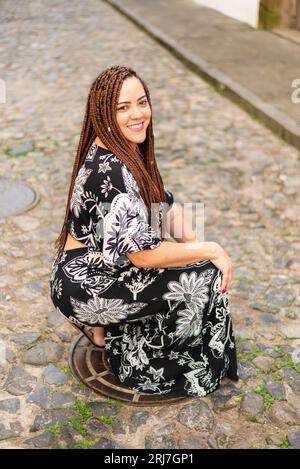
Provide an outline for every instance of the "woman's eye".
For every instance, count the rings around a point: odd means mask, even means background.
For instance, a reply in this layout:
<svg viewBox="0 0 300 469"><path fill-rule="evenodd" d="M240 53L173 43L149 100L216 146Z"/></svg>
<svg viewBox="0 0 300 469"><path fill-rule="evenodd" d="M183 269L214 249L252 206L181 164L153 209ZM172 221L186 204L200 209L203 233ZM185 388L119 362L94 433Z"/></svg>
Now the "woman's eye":
<svg viewBox="0 0 300 469"><path fill-rule="evenodd" d="M117 107L117 111L125 111L129 108L127 107L129 106L125 105L123 106L122 106L118 108ZM146 98L145 100L139 102L140 105L145 106L149 103L148 102Z"/></svg>

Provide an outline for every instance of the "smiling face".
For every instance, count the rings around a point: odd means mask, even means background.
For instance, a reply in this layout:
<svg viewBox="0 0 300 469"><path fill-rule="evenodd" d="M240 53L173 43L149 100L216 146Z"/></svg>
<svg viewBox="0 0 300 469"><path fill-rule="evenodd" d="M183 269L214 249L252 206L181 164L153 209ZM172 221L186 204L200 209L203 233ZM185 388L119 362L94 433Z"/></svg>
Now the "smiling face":
<svg viewBox="0 0 300 469"><path fill-rule="evenodd" d="M116 119L120 129L126 140L128 140L135 150L137 144L144 142L146 138L146 130L150 122L151 116L151 111L144 88L140 81L135 77L130 77L125 79L122 85L117 106Z"/></svg>

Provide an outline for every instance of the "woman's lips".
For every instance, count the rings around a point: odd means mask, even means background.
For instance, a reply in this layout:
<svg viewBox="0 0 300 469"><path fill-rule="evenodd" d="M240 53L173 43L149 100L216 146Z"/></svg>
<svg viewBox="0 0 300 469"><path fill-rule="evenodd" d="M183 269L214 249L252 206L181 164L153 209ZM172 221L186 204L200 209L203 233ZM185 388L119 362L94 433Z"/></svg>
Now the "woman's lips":
<svg viewBox="0 0 300 469"><path fill-rule="evenodd" d="M128 126L129 129L134 132L142 132L140 131L144 130L144 122L141 123L137 126L133 126L135 127Z"/></svg>

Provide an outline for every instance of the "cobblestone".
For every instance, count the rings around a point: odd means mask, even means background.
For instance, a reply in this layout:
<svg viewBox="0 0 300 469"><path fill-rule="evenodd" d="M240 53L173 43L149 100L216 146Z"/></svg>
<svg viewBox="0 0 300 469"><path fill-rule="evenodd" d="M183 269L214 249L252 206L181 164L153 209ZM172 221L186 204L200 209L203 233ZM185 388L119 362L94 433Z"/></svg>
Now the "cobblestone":
<svg viewBox="0 0 300 469"><path fill-rule="evenodd" d="M0 447L74 447L78 444L85 444L83 435L73 428L73 419L79 416L77 400L96 417L107 417L106 436L90 435L94 448L169 448L182 447L241 448L262 447L266 435L275 435L277 425L287 431L290 444L299 447L299 403L300 379L294 352L300 337L296 321L300 312L299 161L298 151L283 142L242 110L219 94L140 30L104 2L96 0L66 2L31 0L27 2L3 0L1 7L2 21L0 36L5 40L0 67L0 78L6 81L9 94L7 103L1 107L0 123L2 130L0 177L12 177L28 183L40 193L40 202L28 213L0 220L0 279L1 337L8 351L5 362L0 364L1 378L0 405L8 420L0 424ZM67 365L65 349L76 334L52 308L48 284L55 240L58 236L63 218L69 180L83 117L85 95L92 80L102 69L113 64L125 64L133 67L146 79L152 95L156 156L165 184L180 202L205 202L205 239L219 242L232 256L235 274L231 298L233 324L240 348L240 383L226 389L226 381L214 395L167 407L138 409L117 403L105 402L88 389L84 390L71 379L60 382L61 389L53 393L52 385L42 380L48 365L63 371ZM281 383L265 385L271 399L285 396L283 389L289 389L288 402L275 402L267 409L263 409L262 398L253 389L273 374L282 378ZM58 423L68 429L55 438L51 432L39 433L42 429ZM266 352L261 359L275 366L255 368L251 362ZM229 426L230 438L217 428L221 421ZM20 409L15 416L8 410L19 406L11 395L20 396ZM282 354L268 352L275 344L281 344ZM174 428L174 432L162 433L162 418L165 425ZM247 395L240 412L240 392ZM143 54L136 54L136 43L142 44ZM272 437L264 446L280 444ZM128 422L137 422L140 430L136 431ZM261 351L252 352L258 341ZM52 14L41 15L42 8ZM92 424L88 422L87 426L93 434ZM50 409L58 405L65 409Z"/></svg>

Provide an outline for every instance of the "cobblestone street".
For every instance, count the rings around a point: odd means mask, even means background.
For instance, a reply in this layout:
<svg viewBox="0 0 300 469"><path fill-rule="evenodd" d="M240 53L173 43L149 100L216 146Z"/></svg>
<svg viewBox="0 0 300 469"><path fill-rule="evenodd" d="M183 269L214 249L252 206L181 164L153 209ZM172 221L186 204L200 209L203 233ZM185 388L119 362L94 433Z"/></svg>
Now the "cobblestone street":
<svg viewBox="0 0 300 469"><path fill-rule="evenodd" d="M1 341L7 358L0 361L0 448L190 448L300 448L300 209L300 154L189 70L162 47L104 2L97 0L64 2L31 0L27 2L3 0L2 6L0 78L6 82L7 102L1 106L0 178L10 178L27 182L41 194L38 205L26 213L0 220L0 303ZM146 81L152 95L156 157L166 186L180 202L203 202L205 207L205 241L218 241L234 260L234 283L230 296L234 330L238 345L240 380L237 384L225 380L219 389L205 398L190 398L172 406L136 407L101 398L73 378L67 365L68 351L76 332L55 311L49 296L49 279L54 247L63 219L70 176L81 126L87 92L91 82L105 67L116 64L132 66Z"/></svg>

